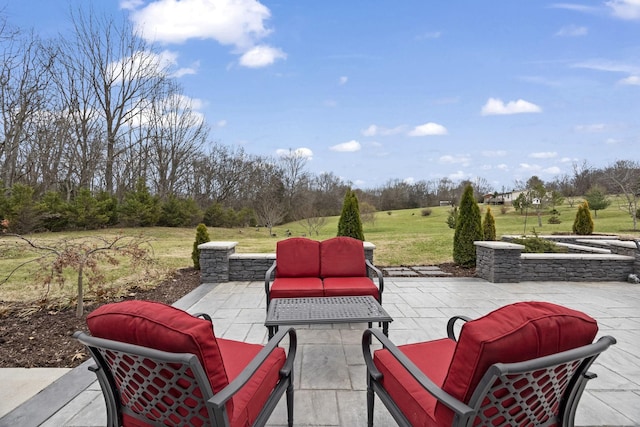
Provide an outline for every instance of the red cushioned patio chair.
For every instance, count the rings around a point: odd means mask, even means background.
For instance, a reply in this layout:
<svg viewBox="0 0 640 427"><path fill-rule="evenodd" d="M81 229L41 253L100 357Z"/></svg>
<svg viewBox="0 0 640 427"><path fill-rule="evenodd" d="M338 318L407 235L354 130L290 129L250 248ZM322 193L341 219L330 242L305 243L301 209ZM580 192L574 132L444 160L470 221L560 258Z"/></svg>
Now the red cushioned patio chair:
<svg viewBox="0 0 640 427"><path fill-rule="evenodd" d="M276 259L265 275L266 305L267 309L272 298L321 297L324 296L322 280L320 276L320 242L315 240L301 237L292 237L277 242L276 253ZM275 278L271 284L271 275L275 273Z"/></svg>
<svg viewBox="0 0 640 427"><path fill-rule="evenodd" d="M106 402L108 426L264 426L285 391L289 426L293 426L293 393L292 376L297 340L294 329L282 330L264 346L218 338L214 334L212 322L208 316L197 317L176 308L160 303L144 301L127 301L102 306L88 315L87 322L91 335L76 331L74 336L88 348L96 364L90 368L96 373ZM286 335L289 339L288 355L278 344Z"/></svg>
<svg viewBox="0 0 640 427"><path fill-rule="evenodd" d="M373 296L381 305L384 284L382 272L365 258L363 242L354 238L343 236L339 236L325 240L320 243L320 274L323 278L324 296L359 296L368 295ZM369 276L369 271L377 276L377 286Z"/></svg>
<svg viewBox="0 0 640 427"><path fill-rule="evenodd" d="M573 426L576 408L587 381L596 376L587 370L599 354L616 342L613 337L605 336L593 343L598 328L595 320L583 313L550 303L540 302L523 302L505 306L475 320L460 316L450 318L447 327L448 338L421 343L397 346L375 328L364 332L362 343L367 370L367 395L368 427L373 425L374 393L378 395L398 424L404 426ZM373 335L385 348L371 352L370 342ZM458 320L464 320L456 341L454 329Z"/></svg>

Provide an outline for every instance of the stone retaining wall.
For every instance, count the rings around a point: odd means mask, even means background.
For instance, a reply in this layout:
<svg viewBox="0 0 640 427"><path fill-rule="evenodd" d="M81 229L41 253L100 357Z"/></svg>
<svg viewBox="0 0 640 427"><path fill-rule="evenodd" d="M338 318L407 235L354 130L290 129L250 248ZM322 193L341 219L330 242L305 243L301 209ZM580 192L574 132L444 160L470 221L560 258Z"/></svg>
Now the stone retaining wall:
<svg viewBox="0 0 640 427"><path fill-rule="evenodd" d="M275 253L234 253L238 242L208 242L197 246L200 250L201 283L220 283L232 281L263 281L267 270L273 263L276 257ZM373 263L373 258L375 247L372 243L364 242L365 257Z"/></svg>
<svg viewBox="0 0 640 427"><path fill-rule="evenodd" d="M521 253L524 246L507 242L489 241L477 241L476 246L476 276L495 283L515 283L523 281L626 281L629 274L640 272L640 253L636 250L633 256L615 254L573 253L563 253L525 254Z"/></svg>

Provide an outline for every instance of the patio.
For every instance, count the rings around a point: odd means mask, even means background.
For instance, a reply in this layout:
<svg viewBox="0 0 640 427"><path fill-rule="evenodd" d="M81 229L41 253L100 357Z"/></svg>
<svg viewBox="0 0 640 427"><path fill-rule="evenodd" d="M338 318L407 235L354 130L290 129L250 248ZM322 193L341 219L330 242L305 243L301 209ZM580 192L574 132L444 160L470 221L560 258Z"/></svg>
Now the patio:
<svg viewBox="0 0 640 427"><path fill-rule="evenodd" d="M600 329L599 335L613 335L619 342L597 359L591 370L599 376L589 383L578 408L576 426L640 426L640 299L640 286L622 282L553 282L492 283L475 278L386 278L383 306L395 320L390 324L389 336L396 345L444 337L446 322L451 315L461 314L477 317L505 304L527 300L542 300L564 305L584 312L597 319ZM321 325L296 327L299 341L296 363L295 425L312 426L351 426L366 425L365 370L360 343L365 324ZM104 426L106 421L103 398L93 373L86 370L86 363L64 376L30 400L0 419L0 426L18 425L69 426ZM174 305L192 312L206 312L213 318L216 335L243 341L261 343L266 342L264 283L260 282L228 282L217 284L205 284L179 301ZM375 426L394 426L394 422L381 403L377 402L375 413ZM269 426L286 425L286 413L283 401L270 420Z"/></svg>

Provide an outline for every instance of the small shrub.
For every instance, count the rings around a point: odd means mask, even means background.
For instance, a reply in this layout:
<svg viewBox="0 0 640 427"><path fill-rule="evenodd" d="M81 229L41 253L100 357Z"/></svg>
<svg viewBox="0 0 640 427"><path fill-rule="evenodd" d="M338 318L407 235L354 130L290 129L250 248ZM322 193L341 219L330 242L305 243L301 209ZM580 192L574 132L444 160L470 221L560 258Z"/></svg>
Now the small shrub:
<svg viewBox="0 0 640 427"><path fill-rule="evenodd" d="M497 236L496 232L495 219L493 215L490 207L488 207L482 223L483 232L483 236L484 240L489 241L495 241Z"/></svg>
<svg viewBox="0 0 640 427"><path fill-rule="evenodd" d="M565 253L569 250L565 247L557 245L555 242L541 238L537 236L531 237L526 237L513 239L512 243L520 244L526 247L522 253Z"/></svg>
<svg viewBox="0 0 640 427"><path fill-rule="evenodd" d="M558 216L554 215L548 219L548 223L551 224L559 224L562 222Z"/></svg>
<svg viewBox="0 0 640 427"><path fill-rule="evenodd" d="M453 242L453 260L458 265L466 267L471 267L475 265L476 261L476 250L474 242L483 239L482 220L478 205L473 196L473 189L471 185L467 185L464 191L459 204L459 212L456 224Z"/></svg>
<svg viewBox="0 0 640 427"><path fill-rule="evenodd" d="M449 228L454 229L456 228L458 213L457 207L454 206L449 212L449 214L446 221Z"/></svg>
<svg viewBox="0 0 640 427"><path fill-rule="evenodd" d="M198 247L199 245L210 241L210 239L206 225L202 224L197 225L196 232L196 237L193 246L192 255L192 259L194 266L195 270L200 270L200 266L199 262L200 256L200 251Z"/></svg>
<svg viewBox="0 0 640 427"><path fill-rule="evenodd" d="M555 216L559 216L561 213L556 209L554 208L549 211L549 214Z"/></svg>
<svg viewBox="0 0 640 427"><path fill-rule="evenodd" d="M341 215L339 219L337 236L345 236L364 241L364 236L362 222L360 217L359 204L356 194L349 188L345 194Z"/></svg>
<svg viewBox="0 0 640 427"><path fill-rule="evenodd" d="M591 235L594 230L594 224L589 207L588 203L586 200L578 206L578 211L577 211L573 226L573 233L581 235Z"/></svg>
<svg viewBox="0 0 640 427"><path fill-rule="evenodd" d="M509 207L505 205L503 205L500 207L500 211L502 215L504 215L508 213L509 209Z"/></svg>
<svg viewBox="0 0 640 427"><path fill-rule="evenodd" d="M421 215L424 216L430 216L432 213L432 209L429 208L425 208L421 210Z"/></svg>
<svg viewBox="0 0 640 427"><path fill-rule="evenodd" d="M387 211L387 215L391 216L392 214L392 212L391 211Z"/></svg>

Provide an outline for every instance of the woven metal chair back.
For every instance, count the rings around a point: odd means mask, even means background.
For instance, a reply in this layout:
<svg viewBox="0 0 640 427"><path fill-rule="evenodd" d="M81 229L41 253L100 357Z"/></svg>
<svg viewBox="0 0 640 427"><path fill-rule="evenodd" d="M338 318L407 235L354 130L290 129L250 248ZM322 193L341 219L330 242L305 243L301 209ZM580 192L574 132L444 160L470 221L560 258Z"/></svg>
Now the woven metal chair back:
<svg viewBox="0 0 640 427"><path fill-rule="evenodd" d="M532 371L515 374L505 374L498 376L488 389L478 409L477 415L473 425L537 427L562 424L558 421L562 416L563 405L567 403L566 396L573 380L583 361L579 360Z"/></svg>
<svg viewBox="0 0 640 427"><path fill-rule="evenodd" d="M107 407L112 407L115 411L113 423L118 424L124 416L130 416L151 426L214 426L214 415L206 403L213 395L209 382L200 363L195 355L169 353L142 347L85 336L82 340L87 340L94 359L99 365L99 375L103 375L102 381L109 383L112 390L110 394L114 402L107 402Z"/></svg>

